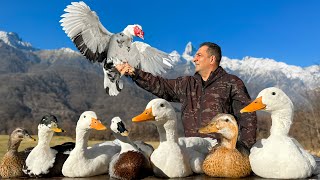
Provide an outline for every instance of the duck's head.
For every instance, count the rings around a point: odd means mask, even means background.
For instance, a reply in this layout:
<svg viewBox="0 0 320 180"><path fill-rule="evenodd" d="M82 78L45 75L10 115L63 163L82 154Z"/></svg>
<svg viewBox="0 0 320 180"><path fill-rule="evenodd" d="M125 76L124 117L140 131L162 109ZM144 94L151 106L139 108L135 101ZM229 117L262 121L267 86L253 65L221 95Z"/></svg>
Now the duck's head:
<svg viewBox="0 0 320 180"><path fill-rule="evenodd" d="M39 129L46 131L51 132L49 131L56 132L66 132L63 129L59 128L58 123L58 119L53 115L50 114L43 116L38 126L38 130L41 130Z"/></svg>
<svg viewBox="0 0 320 180"><path fill-rule="evenodd" d="M150 121L151 121L155 124L164 124L169 120L176 120L176 114L174 109L172 105L167 101L163 99L157 98L159 99L154 99L152 100L148 103L144 112L137 116L132 119L133 122Z"/></svg>
<svg viewBox="0 0 320 180"><path fill-rule="evenodd" d="M121 117L115 117L111 120L111 124L110 126L111 130L115 133L120 134L123 136L128 136L129 133L127 129L126 128L125 123L119 118Z"/></svg>
<svg viewBox="0 0 320 180"><path fill-rule="evenodd" d="M280 89L275 87L271 87L265 89L260 92L255 100L240 111L241 113L246 112L253 112L259 110L263 110L269 112L285 109L293 109L293 104L289 97Z"/></svg>
<svg viewBox="0 0 320 180"><path fill-rule="evenodd" d="M15 129L10 135L10 139L16 141L21 141L25 139L32 140L32 141L36 141L37 140L33 138L28 132L28 131L23 128L18 127L18 128Z"/></svg>
<svg viewBox="0 0 320 180"><path fill-rule="evenodd" d="M224 138L229 139L231 139L236 138L234 137L238 135L238 127L237 122L234 117L230 114L218 114L210 121L208 125L199 129L199 133L207 134L212 133L217 133L221 134Z"/></svg>
<svg viewBox="0 0 320 180"><path fill-rule="evenodd" d="M141 26L137 24L133 24L135 25L129 25L124 29L123 33L126 35L130 37L134 36L139 37L142 39L144 39L144 31L143 31Z"/></svg>
<svg viewBox="0 0 320 180"><path fill-rule="evenodd" d="M77 129L89 130L90 129L102 130L106 130L106 127L102 124L100 120L98 120L96 113L92 111L86 111L81 114L79 119L77 123Z"/></svg>

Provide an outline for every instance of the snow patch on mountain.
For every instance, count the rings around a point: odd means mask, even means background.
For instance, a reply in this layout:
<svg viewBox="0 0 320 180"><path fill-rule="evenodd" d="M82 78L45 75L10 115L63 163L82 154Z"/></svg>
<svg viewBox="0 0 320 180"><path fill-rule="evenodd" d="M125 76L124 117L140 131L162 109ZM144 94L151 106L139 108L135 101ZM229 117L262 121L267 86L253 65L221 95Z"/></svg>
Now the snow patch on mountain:
<svg viewBox="0 0 320 180"><path fill-rule="evenodd" d="M34 51L38 49L32 47L31 43L22 41L22 39L16 33L12 32L8 32L0 31L0 40L4 41L7 44L12 47L17 48L23 50L30 51Z"/></svg>

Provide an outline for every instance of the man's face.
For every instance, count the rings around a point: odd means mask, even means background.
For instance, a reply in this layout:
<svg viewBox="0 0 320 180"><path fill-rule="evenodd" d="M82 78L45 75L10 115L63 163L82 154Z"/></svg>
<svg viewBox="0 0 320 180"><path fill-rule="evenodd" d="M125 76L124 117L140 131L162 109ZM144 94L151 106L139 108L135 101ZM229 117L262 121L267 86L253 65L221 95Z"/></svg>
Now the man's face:
<svg viewBox="0 0 320 180"><path fill-rule="evenodd" d="M198 72L200 75L202 71L206 71L208 69L212 66L211 60L212 56L210 56L207 52L208 47L207 46L204 46L200 47L194 57L193 61L195 64L195 72Z"/></svg>

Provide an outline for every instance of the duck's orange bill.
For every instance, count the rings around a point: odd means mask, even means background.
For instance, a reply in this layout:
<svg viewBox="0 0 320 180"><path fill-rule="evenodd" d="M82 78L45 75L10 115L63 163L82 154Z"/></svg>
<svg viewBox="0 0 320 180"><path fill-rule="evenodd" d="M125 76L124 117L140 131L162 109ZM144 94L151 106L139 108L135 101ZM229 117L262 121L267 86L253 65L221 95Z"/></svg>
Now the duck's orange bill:
<svg viewBox="0 0 320 180"><path fill-rule="evenodd" d="M266 105L262 103L262 97L260 97L256 99L251 103L242 109L241 108L240 113L247 112L253 112L259 110L265 109Z"/></svg>
<svg viewBox="0 0 320 180"><path fill-rule="evenodd" d="M141 114L136 116L133 118L132 117L132 122L137 122L146 121L150 121L154 120L153 121L155 120L155 116L153 116L152 112L152 108L148 108L150 109L147 109L142 113Z"/></svg>
<svg viewBox="0 0 320 180"><path fill-rule="evenodd" d="M215 122L214 124L210 124L206 126L199 129L198 132L204 134L214 133L218 132L218 127L217 129Z"/></svg>
<svg viewBox="0 0 320 180"><path fill-rule="evenodd" d="M55 132L64 132L66 131L62 129L57 127L52 127L54 128L50 128Z"/></svg>
<svg viewBox="0 0 320 180"><path fill-rule="evenodd" d="M100 122L102 121L97 120L99 119L91 118L91 121L90 128L98 130L106 130L107 128Z"/></svg>
<svg viewBox="0 0 320 180"><path fill-rule="evenodd" d="M122 133L120 134L123 136L128 136L129 134L129 132L127 130Z"/></svg>

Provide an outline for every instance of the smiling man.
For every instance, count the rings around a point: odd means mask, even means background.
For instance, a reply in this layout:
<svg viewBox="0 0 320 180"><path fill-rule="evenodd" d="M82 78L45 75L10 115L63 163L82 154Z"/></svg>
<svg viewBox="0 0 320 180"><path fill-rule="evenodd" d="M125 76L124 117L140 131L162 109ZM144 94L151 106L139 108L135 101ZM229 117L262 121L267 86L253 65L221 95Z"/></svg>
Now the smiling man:
<svg viewBox="0 0 320 180"><path fill-rule="evenodd" d="M193 136L206 137L211 137L216 138L216 134L202 134L198 133L198 129L207 125L213 117L220 113L225 113L234 115L240 127L239 132L240 142L244 143L247 150L256 142L256 134L257 118L255 113L241 114L240 110L252 101L242 80L236 76L229 74L219 65L222 58L221 49L217 44L209 42L203 42L200 46L193 60L195 64L195 72L194 76L189 76L179 77L175 79L167 79L144 72L141 70L133 68L127 64L123 65L117 67L121 74L128 75L134 80L137 85L159 97L172 102L178 102L182 103L181 112L181 117L184 126L185 136L189 137Z"/></svg>

